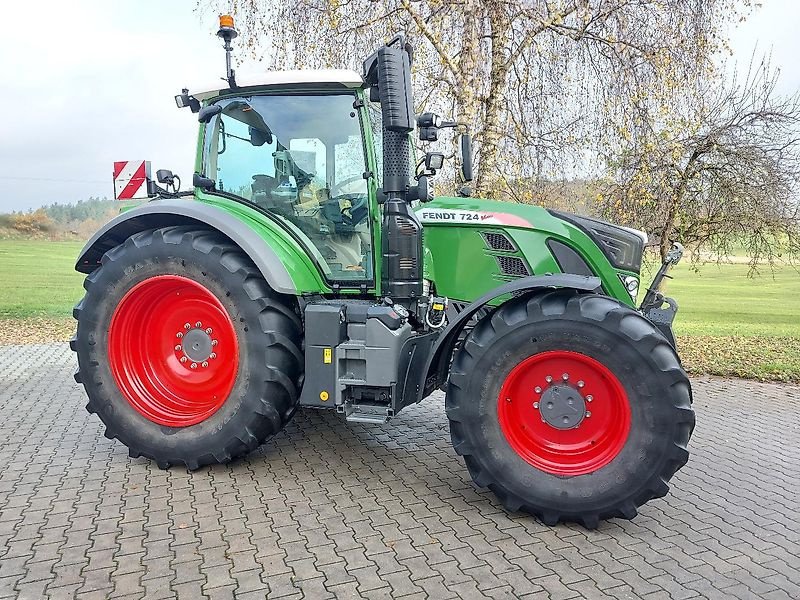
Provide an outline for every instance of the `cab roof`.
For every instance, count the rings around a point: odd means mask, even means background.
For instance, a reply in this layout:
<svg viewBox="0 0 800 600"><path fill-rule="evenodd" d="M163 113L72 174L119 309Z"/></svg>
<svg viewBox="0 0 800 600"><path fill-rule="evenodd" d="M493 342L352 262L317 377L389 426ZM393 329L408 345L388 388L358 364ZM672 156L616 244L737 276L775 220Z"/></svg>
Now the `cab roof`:
<svg viewBox="0 0 800 600"><path fill-rule="evenodd" d="M259 73L250 73L236 74L236 81L239 88L277 87L281 86L321 84L323 85L338 84L348 88L359 88L363 86L363 80L360 74L351 70L325 69L323 70L300 70L270 71ZM196 87L197 91L192 91L191 95L197 99L203 101L231 91L225 80L221 79L209 85Z"/></svg>

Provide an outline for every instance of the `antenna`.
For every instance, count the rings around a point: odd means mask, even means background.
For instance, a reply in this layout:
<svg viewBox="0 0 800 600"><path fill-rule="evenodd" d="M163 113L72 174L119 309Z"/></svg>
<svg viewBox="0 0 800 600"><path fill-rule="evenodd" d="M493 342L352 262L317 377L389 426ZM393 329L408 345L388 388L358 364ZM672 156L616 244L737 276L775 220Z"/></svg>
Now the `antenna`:
<svg viewBox="0 0 800 600"><path fill-rule="evenodd" d="M234 18L230 15L220 15L219 20L220 27L216 35L224 41L224 48L226 52L226 79L229 85L232 89L237 87L235 79L235 72L231 66L231 54L232 50L231 41L237 37L238 33L234 27Z"/></svg>

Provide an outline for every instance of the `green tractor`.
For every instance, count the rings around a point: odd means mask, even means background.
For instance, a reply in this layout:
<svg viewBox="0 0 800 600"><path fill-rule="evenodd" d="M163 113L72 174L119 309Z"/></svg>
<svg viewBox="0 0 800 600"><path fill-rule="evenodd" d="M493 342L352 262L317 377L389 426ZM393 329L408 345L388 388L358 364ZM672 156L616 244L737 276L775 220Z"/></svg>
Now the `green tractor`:
<svg viewBox="0 0 800 600"><path fill-rule="evenodd" d="M200 123L193 191L180 193L177 178L164 169L151 186L153 199L114 218L88 241L75 266L86 275L84 297L76 307L77 333L71 343L80 364L75 379L86 388L89 410L104 422L107 437L120 440L134 457L150 457L163 469L177 464L193 469L242 457L282 430L300 407L334 410L351 423L383 423L443 387L452 443L477 485L490 488L508 510L531 512L547 524L573 520L591 528L609 517L634 518L640 505L667 492L669 478L688 461L687 444L694 425L690 383L677 355L671 328L677 305L658 290L682 250L676 245L637 308L636 301L646 234L597 220L526 205L464 197L432 197L430 181L445 157L432 151L416 160L412 135L434 142L442 128L458 126L433 114L414 115L410 79L410 49L399 35L364 61L363 74L345 70L272 72L253 80L237 79L229 63L234 23L225 16L220 27L228 61L227 77L208 91L182 92L175 101L197 113ZM463 182L471 180L470 137L463 134L458 171Z"/></svg>

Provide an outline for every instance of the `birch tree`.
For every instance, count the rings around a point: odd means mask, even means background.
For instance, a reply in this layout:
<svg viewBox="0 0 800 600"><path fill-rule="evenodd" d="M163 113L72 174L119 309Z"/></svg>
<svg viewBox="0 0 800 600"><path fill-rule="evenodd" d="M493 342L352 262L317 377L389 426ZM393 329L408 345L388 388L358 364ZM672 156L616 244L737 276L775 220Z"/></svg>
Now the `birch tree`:
<svg viewBox="0 0 800 600"><path fill-rule="evenodd" d="M515 182L524 179L541 180L591 171L608 140L621 134L633 139L648 121L647 114L668 103L675 91L713 72L713 56L724 47L723 33L730 22L748 10L749 1L719 0L294 0L201 0L201 10L233 13L244 32L249 52L271 68L315 68L332 67L360 69L360 61L395 32L404 32L415 47L414 77L417 111L434 110L467 124L475 136L477 175L476 194L501 198L515 193Z"/></svg>

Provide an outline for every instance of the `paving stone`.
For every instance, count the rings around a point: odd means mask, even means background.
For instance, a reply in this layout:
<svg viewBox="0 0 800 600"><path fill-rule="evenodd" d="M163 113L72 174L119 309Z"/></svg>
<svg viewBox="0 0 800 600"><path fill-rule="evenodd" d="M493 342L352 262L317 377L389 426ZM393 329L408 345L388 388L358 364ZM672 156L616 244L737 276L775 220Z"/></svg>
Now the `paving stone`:
<svg viewBox="0 0 800 600"><path fill-rule="evenodd" d="M670 598L800 598L800 464L789 450L800 447L800 387L706 378L693 381L697 419L690 462L673 480L670 494L643 507L635 521L612 520L593 532L572 524L546 527L527 515L506 513L490 492L475 487L451 445L440 392L382 426L346 425L336 414L300 409L286 430L245 458L230 465L207 467L191 473L178 468L163 472L146 459L130 459L120 443L105 438L99 419L86 413L84 391L71 380L76 361L64 344L0 348L0 515L0 598L126 599L213 598L263 599L324 598L437 598Z"/></svg>

